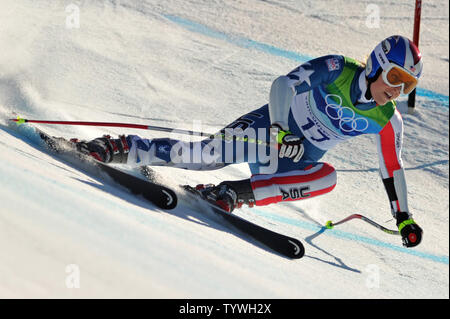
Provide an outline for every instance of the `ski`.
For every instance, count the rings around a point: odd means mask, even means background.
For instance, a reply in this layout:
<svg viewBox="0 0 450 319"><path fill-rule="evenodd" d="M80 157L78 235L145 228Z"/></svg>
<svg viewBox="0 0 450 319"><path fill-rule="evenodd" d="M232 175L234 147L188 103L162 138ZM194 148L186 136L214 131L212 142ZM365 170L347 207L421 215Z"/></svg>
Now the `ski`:
<svg viewBox="0 0 450 319"><path fill-rule="evenodd" d="M177 194L171 189L147 179L140 178L108 165L99 161L76 150L72 142L60 137L54 137L35 127L28 124L15 127L19 132L32 139L38 136L38 143L43 141L43 145L52 152L61 156L73 164L84 164L80 167L90 171L94 170L96 174L100 173L106 175L116 183L124 187L136 195L140 195L144 198L160 208L165 209L172 209L176 207L177 203Z"/></svg>
<svg viewBox="0 0 450 319"><path fill-rule="evenodd" d="M184 185L183 188L197 200L200 199L207 203L213 212L226 220L230 224L239 230L249 235L256 240L278 253L286 257L293 259L298 259L303 257L305 250L303 245L299 240L273 231L253 223L234 214L228 212L215 205L214 203L205 198L193 187L188 185Z"/></svg>
<svg viewBox="0 0 450 319"><path fill-rule="evenodd" d="M77 151L74 147L73 143L61 137L54 137L31 125L27 124L13 127L18 132L27 137L32 141L48 149L70 163L78 166L82 169L97 175L107 175L116 183L126 188L134 194L139 195L162 209L172 209L176 207L178 199L175 191L162 185L153 182L154 173L152 169L146 166L141 168L141 174L147 178L145 179L135 176L98 161L89 156ZM221 217L232 226L279 254L292 259L298 259L303 257L305 250L303 245L299 240L273 231L253 223L236 215L227 212L202 196L194 187L188 186L181 186L196 200L202 200L210 207L212 212Z"/></svg>

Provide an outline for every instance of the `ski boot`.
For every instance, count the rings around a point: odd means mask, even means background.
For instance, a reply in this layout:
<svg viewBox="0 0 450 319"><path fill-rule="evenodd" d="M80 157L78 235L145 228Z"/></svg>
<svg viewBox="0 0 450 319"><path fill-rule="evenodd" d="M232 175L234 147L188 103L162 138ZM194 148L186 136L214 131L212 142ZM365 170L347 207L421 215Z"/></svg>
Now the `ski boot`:
<svg viewBox="0 0 450 319"><path fill-rule="evenodd" d="M250 207L254 207L255 201L249 178L245 180L237 181L225 181L216 186L212 184L200 184L196 186L196 190L205 198L213 202L218 206L226 211L231 213L236 208L241 208L243 204L247 204Z"/></svg>
<svg viewBox="0 0 450 319"><path fill-rule="evenodd" d="M126 163L128 158L128 154L131 146L131 142L124 135L120 135L118 139L113 139L108 135L104 135L103 137L97 138L93 140L88 142L84 141L80 141L77 139L71 139L70 141L75 144L77 150L80 152L90 156L101 162L108 163Z"/></svg>
<svg viewBox="0 0 450 319"><path fill-rule="evenodd" d="M422 239L422 235L423 231L416 223L407 212L397 212L396 214L397 226L402 237L402 241L404 246L408 247L412 247L416 246L420 243Z"/></svg>

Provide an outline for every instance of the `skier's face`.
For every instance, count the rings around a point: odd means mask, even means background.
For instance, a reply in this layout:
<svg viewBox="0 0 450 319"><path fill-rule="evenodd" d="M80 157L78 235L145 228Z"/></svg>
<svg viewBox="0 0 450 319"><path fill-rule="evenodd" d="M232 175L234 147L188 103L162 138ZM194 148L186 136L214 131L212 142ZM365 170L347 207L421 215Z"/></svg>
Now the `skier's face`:
<svg viewBox="0 0 450 319"><path fill-rule="evenodd" d="M370 89L373 98L378 105L383 105L395 99L400 95L401 91L401 87L392 87L385 83L381 75L382 74L379 75L376 81L372 82Z"/></svg>

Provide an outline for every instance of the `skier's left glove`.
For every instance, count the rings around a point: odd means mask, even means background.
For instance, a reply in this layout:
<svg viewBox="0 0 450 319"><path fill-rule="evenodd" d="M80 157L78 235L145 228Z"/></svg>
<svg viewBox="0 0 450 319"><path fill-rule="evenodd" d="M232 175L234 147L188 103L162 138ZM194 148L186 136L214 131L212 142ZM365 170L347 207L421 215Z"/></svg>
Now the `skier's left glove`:
<svg viewBox="0 0 450 319"><path fill-rule="evenodd" d="M397 226L399 230L402 237L403 245L407 247L414 247L420 244L422 237L423 231L411 217L407 212L397 212L396 215L397 222Z"/></svg>
<svg viewBox="0 0 450 319"><path fill-rule="evenodd" d="M298 162L302 157L304 153L303 138L301 138L287 130L283 130L280 125L275 123L271 125L271 133L278 143L279 145L279 157L281 158L285 157L290 158L295 162Z"/></svg>

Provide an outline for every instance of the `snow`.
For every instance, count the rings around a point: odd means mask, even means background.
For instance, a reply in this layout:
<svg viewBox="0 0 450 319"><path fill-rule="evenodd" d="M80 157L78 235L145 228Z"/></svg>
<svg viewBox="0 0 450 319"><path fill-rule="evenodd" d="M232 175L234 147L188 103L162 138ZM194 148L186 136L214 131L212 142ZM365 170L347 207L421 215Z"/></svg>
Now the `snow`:
<svg viewBox="0 0 450 319"><path fill-rule="evenodd" d="M380 14L380 26L372 27L366 20L375 7L367 1L230 1L191 0L179 1L60 1L0 0L0 252L0 298L384 298L449 298L448 155L449 104L448 45L448 0L427 1L423 3L420 45L425 65L418 93L415 114L407 114L405 98L399 99L405 125L403 157L408 185L410 211L424 230L424 241L415 249L403 248L399 237L386 234L357 219L326 231L322 226L329 220L337 221L354 213L360 213L390 228L395 229L386 194L379 176L374 136L358 137L329 151L324 159L338 170L338 183L334 191L324 196L286 205L274 205L242 210L236 214L278 232L301 239L305 244L306 256L299 260L288 260L261 246L246 236L225 226L211 215L200 213L196 204L182 201L174 211L163 211L119 187L113 186L50 155L10 128L7 119L17 115L32 119L100 121L136 123L212 132L267 102L271 81L310 58L335 53L363 59L382 38L397 33L412 37L414 1L378 1L375 8ZM208 183L248 177L250 172L244 163L216 171L195 172L166 168L156 168L170 185ZM42 126L53 135L88 139L107 134L137 134L147 137L162 137L164 133L138 130L71 126ZM79 12L79 29L71 19Z"/></svg>

